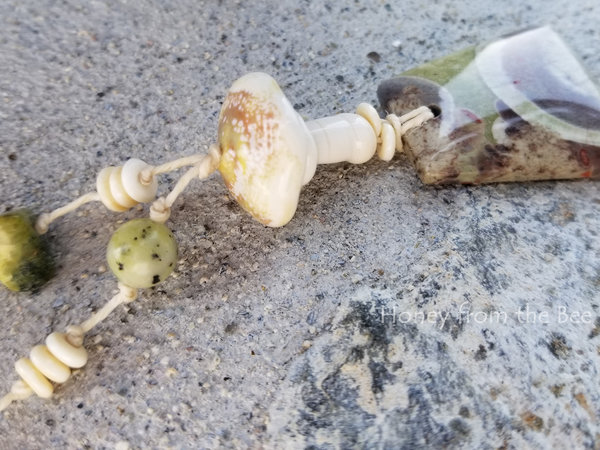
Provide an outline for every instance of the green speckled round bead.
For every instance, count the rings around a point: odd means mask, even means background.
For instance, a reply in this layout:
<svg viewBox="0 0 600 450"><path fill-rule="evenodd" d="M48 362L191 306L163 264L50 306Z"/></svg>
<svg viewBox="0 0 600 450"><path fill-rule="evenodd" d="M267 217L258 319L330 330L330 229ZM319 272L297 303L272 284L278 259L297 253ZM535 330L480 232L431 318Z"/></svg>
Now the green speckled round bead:
<svg viewBox="0 0 600 450"><path fill-rule="evenodd" d="M43 239L34 228L31 214L25 210L21 210L0 215L0 281L10 289L16 291L26 291L35 290L47 281L54 273L54 264Z"/></svg>
<svg viewBox="0 0 600 450"><path fill-rule="evenodd" d="M107 260L110 268L117 278L124 284L133 288L145 288L150 287L166 279L173 270L178 257L177 244L171 231L164 225L146 218L130 220L117 229L111 238L107 250Z"/></svg>

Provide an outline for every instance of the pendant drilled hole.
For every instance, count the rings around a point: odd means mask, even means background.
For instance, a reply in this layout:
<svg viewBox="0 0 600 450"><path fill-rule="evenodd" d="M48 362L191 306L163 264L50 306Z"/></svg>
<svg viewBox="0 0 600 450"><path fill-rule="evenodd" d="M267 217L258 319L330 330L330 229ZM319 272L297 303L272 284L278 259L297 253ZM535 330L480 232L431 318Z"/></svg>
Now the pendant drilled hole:
<svg viewBox="0 0 600 450"><path fill-rule="evenodd" d="M441 114L441 109L438 105L432 104L433 105L428 105L428 107L432 112L434 114L434 118L436 118L440 116Z"/></svg>

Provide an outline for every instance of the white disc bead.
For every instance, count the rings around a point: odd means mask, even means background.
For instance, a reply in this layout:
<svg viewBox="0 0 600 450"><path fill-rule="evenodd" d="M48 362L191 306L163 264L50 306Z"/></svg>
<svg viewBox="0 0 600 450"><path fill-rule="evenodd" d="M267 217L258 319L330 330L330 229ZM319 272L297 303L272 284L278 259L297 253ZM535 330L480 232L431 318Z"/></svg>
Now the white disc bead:
<svg viewBox="0 0 600 450"><path fill-rule="evenodd" d="M109 178L109 184L112 196L117 203L122 206L128 209L134 206L138 203L134 199L130 197L123 184L122 176L122 167L115 167L112 171Z"/></svg>
<svg viewBox="0 0 600 450"><path fill-rule="evenodd" d="M390 161L394 156L396 152L396 135L395 131L393 127L390 123L386 122L382 122L381 135L381 142L377 149L377 153L379 158L384 161Z"/></svg>
<svg viewBox="0 0 600 450"><path fill-rule="evenodd" d="M99 172L97 179L96 188L102 202L108 209L112 211L119 212L125 211L129 208L119 204L115 199L111 191L110 179L114 169L117 169L114 167L106 167Z"/></svg>
<svg viewBox="0 0 600 450"><path fill-rule="evenodd" d="M52 396L53 390L53 386L38 370L29 358L20 358L15 364L15 369L17 373L22 379L39 397L48 398Z"/></svg>
<svg viewBox="0 0 600 450"><path fill-rule="evenodd" d="M390 161L394 156L395 152L398 148L398 144L399 142L401 147L401 135L397 135L393 124L386 120L382 120L374 107L367 103L360 103L357 108L356 113L366 119L371 125L378 139L377 154L380 159L386 161Z"/></svg>
<svg viewBox="0 0 600 450"><path fill-rule="evenodd" d="M96 188L102 202L109 210L120 212L127 210L141 202L143 203L152 201L156 196L158 185L156 177L152 177L151 181L147 184L143 183L141 175L143 171L151 166L140 160L134 158L127 161L123 167L107 167L101 170L97 177Z"/></svg>
<svg viewBox="0 0 600 450"><path fill-rule="evenodd" d="M158 187L157 177L153 176L149 184L142 183L141 176L142 172L147 169L153 167L141 160L136 158L130 158L124 165L122 169L121 176L123 188L132 199L140 203L146 203L155 200Z"/></svg>
<svg viewBox="0 0 600 450"><path fill-rule="evenodd" d="M357 106L356 113L365 118L371 125L377 136L380 136L382 129L382 121L380 117L375 108L371 105L367 103L361 103Z"/></svg>
<svg viewBox="0 0 600 450"><path fill-rule="evenodd" d="M30 353L30 358L35 367L46 377L52 381L59 383L63 383L67 381L70 376L71 372L70 368L55 357L48 349L45 345L38 345L33 348Z"/></svg>
<svg viewBox="0 0 600 450"><path fill-rule="evenodd" d="M46 344L50 352L59 360L71 368L82 368L87 362L88 357L85 348L81 346L79 347L72 345L67 339L66 334L55 332L46 337Z"/></svg>

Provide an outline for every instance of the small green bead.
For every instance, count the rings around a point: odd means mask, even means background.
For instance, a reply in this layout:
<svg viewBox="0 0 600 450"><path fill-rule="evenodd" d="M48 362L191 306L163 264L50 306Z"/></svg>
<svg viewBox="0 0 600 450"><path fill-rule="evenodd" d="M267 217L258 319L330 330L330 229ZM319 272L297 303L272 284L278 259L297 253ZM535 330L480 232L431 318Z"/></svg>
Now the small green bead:
<svg viewBox="0 0 600 450"><path fill-rule="evenodd" d="M31 213L25 210L14 211L0 216L0 281L10 289L14 291L29 291L36 290L48 280L54 274L54 265L53 260L44 241L34 228Z"/></svg>
<svg viewBox="0 0 600 450"><path fill-rule="evenodd" d="M114 274L122 283L133 288L145 288L150 287L166 279L173 270L178 256L177 244L171 231L164 225L145 218L132 220L124 224L115 231L110 240L107 250L107 258L108 264Z"/></svg>

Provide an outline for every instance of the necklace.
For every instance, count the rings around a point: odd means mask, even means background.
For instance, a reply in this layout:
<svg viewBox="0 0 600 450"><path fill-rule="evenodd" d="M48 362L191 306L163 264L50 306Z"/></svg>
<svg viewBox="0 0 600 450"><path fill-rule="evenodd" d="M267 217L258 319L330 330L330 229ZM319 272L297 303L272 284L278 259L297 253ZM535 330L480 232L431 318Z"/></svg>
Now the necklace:
<svg viewBox="0 0 600 450"><path fill-rule="evenodd" d="M211 145L207 154L192 155L154 166L134 157L119 167L106 167L97 174L96 190L34 220L22 210L0 216L0 242L7 250L0 260L0 279L10 290L37 290L53 273L51 259L42 238L54 221L88 203L99 202L110 211L123 212L143 203L150 203L149 217L127 221L113 235L107 247L108 265L118 281L118 293L88 319L61 332L53 332L26 357L19 359L14 367L20 378L0 401L0 412L12 402L34 395L51 398L55 385L67 382L73 369L81 368L88 362L83 337L119 306L136 300L140 290L158 285L173 272L179 254L173 232L165 225L179 196L194 179L205 179L218 170L235 201L258 221L273 228L286 225L295 214L301 189L312 179L318 164L345 162L362 165L375 155L389 162L397 151L406 151L423 182L430 184L453 183L479 184L488 182L600 177L600 94L561 39L550 28L540 28L507 37L478 49L471 49L408 72L404 77L383 83L378 90L381 105L390 112L383 120L371 104L361 103L354 114L346 113L305 122L293 108L273 78L263 73L250 73L234 82L226 97L219 117L218 144ZM159 175L189 167L168 195L157 197ZM519 63L536 55L544 69L541 73ZM547 56L543 51L547 46L553 50Z"/></svg>

